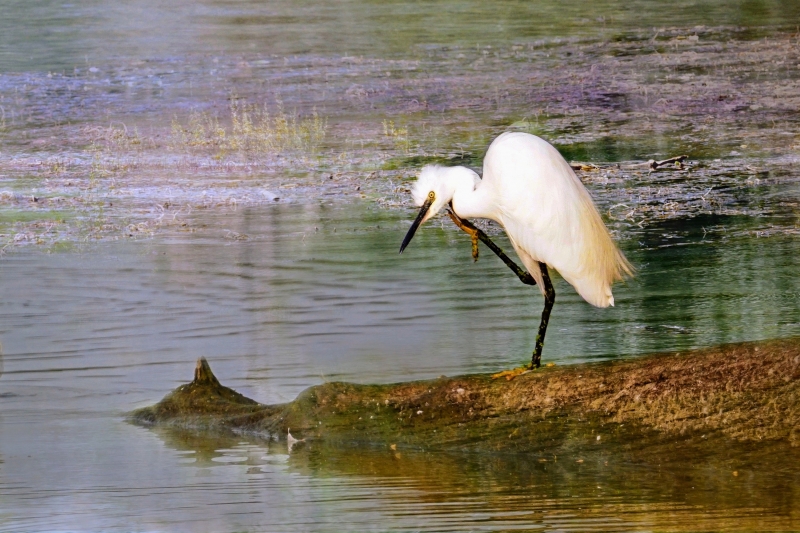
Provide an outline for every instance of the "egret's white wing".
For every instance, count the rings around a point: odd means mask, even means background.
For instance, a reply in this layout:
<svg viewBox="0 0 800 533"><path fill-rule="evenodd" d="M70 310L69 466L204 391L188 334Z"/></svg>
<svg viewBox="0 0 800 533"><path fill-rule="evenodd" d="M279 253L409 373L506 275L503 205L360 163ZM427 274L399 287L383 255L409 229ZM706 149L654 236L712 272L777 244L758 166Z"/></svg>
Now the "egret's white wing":
<svg viewBox="0 0 800 533"><path fill-rule="evenodd" d="M536 137L520 133L505 133L491 145L484 162L483 186L491 190L497 209L497 221L503 225L522 261L538 282L540 277L535 261L540 261L557 270L587 302L600 307L613 305L610 283L620 278L623 272L630 272L627 263L612 240L588 193L559 152L547 142Z"/></svg>

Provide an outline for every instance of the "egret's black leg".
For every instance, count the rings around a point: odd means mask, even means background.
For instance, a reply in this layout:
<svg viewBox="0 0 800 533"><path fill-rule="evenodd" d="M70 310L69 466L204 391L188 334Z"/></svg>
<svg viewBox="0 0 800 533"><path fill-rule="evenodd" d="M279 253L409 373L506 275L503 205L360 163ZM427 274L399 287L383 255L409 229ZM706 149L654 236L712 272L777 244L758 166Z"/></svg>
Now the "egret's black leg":
<svg viewBox="0 0 800 533"><path fill-rule="evenodd" d="M477 239L481 240L485 244L513 271L524 284L531 285L536 285L536 281L531 274L521 268L502 251L485 233L468 221L459 217L449 208L447 213L456 225L471 236L473 243L473 258L477 261Z"/></svg>
<svg viewBox="0 0 800 533"><path fill-rule="evenodd" d="M473 256L477 261L477 238L485 243L519 278L522 282L528 285L536 285L536 281L530 273L522 269L512 260L483 232L468 221L457 216L452 209L448 209L448 214L456 225L471 236L473 243ZM544 289L545 305L543 310L540 324L532 357L530 368L539 368L541 364L541 356L545 335L549 320L550 313L555 302L555 292L548 273L546 264L538 262L542 277Z"/></svg>
<svg viewBox="0 0 800 533"><path fill-rule="evenodd" d="M547 266L543 263L539 262L539 266L541 271L544 289L545 305L542 314L539 328L536 339L536 342L531 362L531 368L540 368L541 356L545 335L549 320L550 313L555 301L555 292L547 270Z"/></svg>

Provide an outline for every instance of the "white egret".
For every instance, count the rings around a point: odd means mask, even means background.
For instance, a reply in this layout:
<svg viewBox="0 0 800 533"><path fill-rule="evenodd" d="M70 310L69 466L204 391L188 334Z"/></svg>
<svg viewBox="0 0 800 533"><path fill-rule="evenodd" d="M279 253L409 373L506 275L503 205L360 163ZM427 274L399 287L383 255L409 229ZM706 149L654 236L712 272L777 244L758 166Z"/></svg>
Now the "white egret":
<svg viewBox="0 0 800 533"><path fill-rule="evenodd" d="M539 367L544 338L555 295L548 273L548 267L556 270L589 303L598 307L614 306L611 284L632 273L632 267L613 241L588 192L560 153L545 140L530 134L519 132L507 132L492 141L484 159L482 180L474 171L463 167L424 166L412 189L413 198L420 211L404 239L400 249L401 254L420 225L446 207L455 223L473 237L473 255L477 260L477 239L483 240L527 285L538 284L546 300L531 362L531 368ZM468 222L466 218L487 218L500 224L505 230L518 256L529 272L523 271L500 250L485 234Z"/></svg>

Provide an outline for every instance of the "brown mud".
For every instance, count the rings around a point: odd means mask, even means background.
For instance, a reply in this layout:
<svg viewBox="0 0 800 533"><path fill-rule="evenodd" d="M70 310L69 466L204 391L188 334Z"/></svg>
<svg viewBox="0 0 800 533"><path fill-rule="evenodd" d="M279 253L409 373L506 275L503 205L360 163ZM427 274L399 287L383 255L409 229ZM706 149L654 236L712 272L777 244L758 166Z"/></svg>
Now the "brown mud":
<svg viewBox="0 0 800 533"><path fill-rule="evenodd" d="M617 449L633 456L667 461L680 459L730 461L784 454L787 460L800 457L800 338L720 346L680 353L656 354L628 360L544 368L507 380L480 374L385 385L327 383L306 389L291 403L264 406L220 384L204 359L199 360L193 381L177 388L156 405L131 412L128 420L138 424L223 434L247 434L257 437L285 439L288 431L306 444L379 446L393 449L502 453L524 452L546 457L591 455Z"/></svg>

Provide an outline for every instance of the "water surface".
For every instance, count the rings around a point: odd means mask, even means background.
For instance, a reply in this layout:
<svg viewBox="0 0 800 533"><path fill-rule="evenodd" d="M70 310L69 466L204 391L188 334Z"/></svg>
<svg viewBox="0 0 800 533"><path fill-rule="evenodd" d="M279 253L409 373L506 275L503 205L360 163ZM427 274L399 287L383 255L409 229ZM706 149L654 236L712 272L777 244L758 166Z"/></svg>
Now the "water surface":
<svg viewBox="0 0 800 533"><path fill-rule="evenodd" d="M604 0L587 5L577 0L535 2L509 0L487 3L474 0L428 1L424 2L341 0L320 3L283 0L266 5L252 1L230 2L216 0L164 2L150 0L116 3L94 0L69 3L51 0L32 2L17 0L4 4L0 34L0 71L59 70L127 58L147 59L194 54L231 55L254 52L284 56L314 54L383 57L415 57L430 48L487 46L540 39L574 37L615 37L628 31L669 26L737 26L765 32L777 27L791 29L800 21L800 9L796 2L784 0L744 0L729 2L718 0L679 0L665 5L644 0Z"/></svg>
<svg viewBox="0 0 800 533"><path fill-rule="evenodd" d="M542 301L537 291L522 285L488 251L473 265L466 236L437 222L424 227L403 255L396 254L410 217L366 203L279 206L200 216L194 225L204 230L147 241L93 244L70 252L48 254L33 250L6 256L0 265L0 339L4 347L0 395L0 531L226 531L249 530L315 531L362 530L440 531L536 529L595 530L682 527L697 523L724 529L759 518L779 529L797 525L796 502L784 494L793 479L779 460L771 471L706 471L665 466L659 476L618 456L594 464L539 462L527 457L455 457L419 452L395 456L385 450L300 449L289 454L285 444L144 430L124 423L122 413L153 402L190 377L196 356L206 356L224 383L265 403L289 401L306 387L328 380L387 382L508 368L529 358ZM558 364L800 334L800 291L795 243L783 236L760 239L710 239L699 229L710 220L684 220L681 227L652 228L622 245L639 270L638 278L615 288L616 308L593 309L560 280L543 359ZM738 499L742 487L758 495L757 504ZM725 220L733 228L747 221Z"/></svg>

